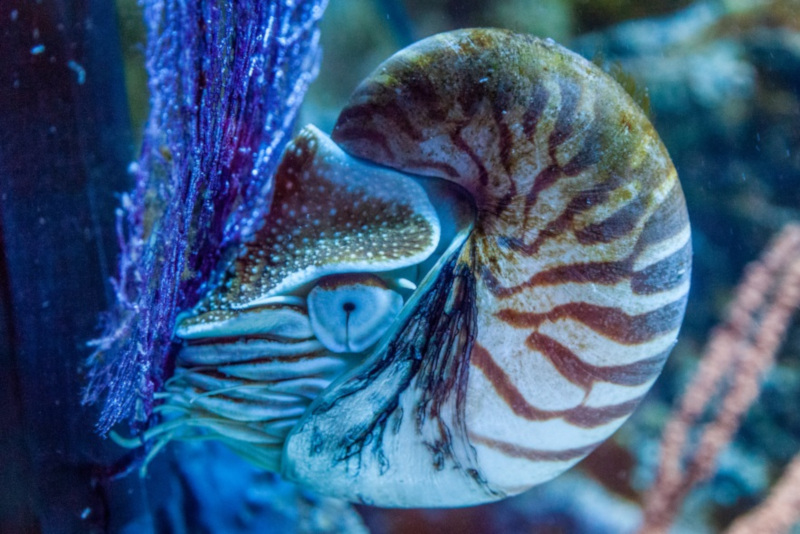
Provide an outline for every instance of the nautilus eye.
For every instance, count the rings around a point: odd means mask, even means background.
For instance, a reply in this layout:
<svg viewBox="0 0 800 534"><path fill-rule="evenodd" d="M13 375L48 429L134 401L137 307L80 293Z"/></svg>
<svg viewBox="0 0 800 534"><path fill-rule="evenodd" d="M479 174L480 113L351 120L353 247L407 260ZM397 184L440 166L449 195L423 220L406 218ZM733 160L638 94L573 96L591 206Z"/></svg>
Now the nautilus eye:
<svg viewBox="0 0 800 534"><path fill-rule="evenodd" d="M323 278L308 294L308 313L313 330L316 336L325 347L333 352L360 352L375 344L388 329L402 308L403 299L400 294L388 288L378 276L362 274L363 275L342 275Z"/></svg>
<svg viewBox="0 0 800 534"><path fill-rule="evenodd" d="M383 506L460 506L500 499L552 478L588 454L623 423L652 385L676 339L685 309L691 258L690 232L682 190L666 150L644 114L616 83L590 63L554 43L504 31L482 29L451 32L426 39L392 56L358 87L329 137L310 125L289 145L276 175L272 206L262 228L226 268L219 284L175 326L183 345L160 409L165 418L144 437L162 440L202 436L220 439L251 461L321 493Z"/></svg>

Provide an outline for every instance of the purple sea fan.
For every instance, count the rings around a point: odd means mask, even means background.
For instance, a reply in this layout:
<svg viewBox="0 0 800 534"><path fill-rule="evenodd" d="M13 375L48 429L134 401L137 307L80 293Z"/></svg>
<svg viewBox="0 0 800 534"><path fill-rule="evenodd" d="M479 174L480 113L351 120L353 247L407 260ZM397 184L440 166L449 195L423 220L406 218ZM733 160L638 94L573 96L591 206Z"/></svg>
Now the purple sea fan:
<svg viewBox="0 0 800 534"><path fill-rule="evenodd" d="M149 38L146 55L151 105L139 160L133 167L135 190L122 197L122 206L117 213L120 250L118 277L113 282L118 303L105 317L105 334L91 343L95 350L89 358L88 383L84 395L84 403L104 403L97 428L102 434L125 418L140 427L152 413L154 394L162 385L171 360L173 327L177 313L194 305L211 280L223 252L247 240L269 209L273 171L290 136L298 108L318 66L318 23L327 2L323 0L141 0Z"/></svg>

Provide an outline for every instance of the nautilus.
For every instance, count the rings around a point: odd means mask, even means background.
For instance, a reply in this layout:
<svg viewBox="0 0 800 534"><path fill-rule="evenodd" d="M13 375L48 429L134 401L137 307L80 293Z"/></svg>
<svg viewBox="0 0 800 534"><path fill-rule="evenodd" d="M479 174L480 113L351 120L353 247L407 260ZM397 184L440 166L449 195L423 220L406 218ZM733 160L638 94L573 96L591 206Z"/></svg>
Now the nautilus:
<svg viewBox="0 0 800 534"><path fill-rule="evenodd" d="M174 332L182 344L174 373L161 396L160 421L144 437L161 444L173 439L218 439L254 463L323 494L380 506L420 507L473 505L517 494L568 469L610 436L628 417L653 384L675 342L685 309L691 262L690 229L682 190L666 149L643 112L611 78L589 62L551 41L499 30L475 29L440 34L421 41L390 57L356 89L329 136L309 125L287 147L275 176L271 208L253 239L243 244L220 269L219 281L194 308L180 315Z"/></svg>

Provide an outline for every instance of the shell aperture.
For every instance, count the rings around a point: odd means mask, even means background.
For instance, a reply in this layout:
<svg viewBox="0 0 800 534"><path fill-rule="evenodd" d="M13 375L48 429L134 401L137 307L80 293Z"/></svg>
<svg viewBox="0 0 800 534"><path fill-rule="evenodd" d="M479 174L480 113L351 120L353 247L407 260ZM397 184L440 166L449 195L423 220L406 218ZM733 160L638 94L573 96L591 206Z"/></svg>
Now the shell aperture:
<svg viewBox="0 0 800 534"><path fill-rule="evenodd" d="M418 42L387 60L356 90L329 139L313 127L306 127L287 151L277 175L272 210L259 234L232 262L222 283L175 327L184 344L163 407L176 415L152 435L189 438L199 430L226 442L245 457L321 493L382 506L461 506L495 500L548 480L576 463L621 425L653 383L678 335L688 292L691 255L689 223L678 177L663 145L643 113L615 82L587 61L554 43L502 30L453 31ZM369 312L356 344L349 342L349 319L356 306Z"/></svg>

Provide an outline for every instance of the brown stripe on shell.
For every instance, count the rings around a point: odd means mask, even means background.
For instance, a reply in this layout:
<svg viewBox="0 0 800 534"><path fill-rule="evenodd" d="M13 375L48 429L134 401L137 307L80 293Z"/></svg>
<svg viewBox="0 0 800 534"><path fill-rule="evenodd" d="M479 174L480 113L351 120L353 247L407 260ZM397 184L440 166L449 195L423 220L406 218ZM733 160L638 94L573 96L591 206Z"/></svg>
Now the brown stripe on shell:
<svg viewBox="0 0 800 534"><path fill-rule="evenodd" d="M550 462L575 460L584 457L602 443L600 441L586 446L576 448L552 450L535 449L521 446L516 444L484 436L470 432L469 437L472 442L481 444L503 453L507 456L534 461L550 461Z"/></svg>
<svg viewBox="0 0 800 534"><path fill-rule="evenodd" d="M643 396L617 404L600 407L579 406L568 411L564 416L565 421L581 428L593 428L604 425L612 421L620 418L629 416L642 400Z"/></svg>
<svg viewBox="0 0 800 534"><path fill-rule="evenodd" d="M572 135L574 128L574 117L582 92L581 86L573 80L563 77L558 77L560 100L558 108L558 115L552 131L548 139L548 151L552 161L556 162L556 149L568 139Z"/></svg>
<svg viewBox="0 0 800 534"><path fill-rule="evenodd" d="M489 381L497 394L509 407L515 414L531 421L545 421L559 416L554 412L537 408L531 405L514 384L506 373L494 360L489 351L476 342L473 346L470 358L470 365L479 369Z"/></svg>
<svg viewBox="0 0 800 534"><path fill-rule="evenodd" d="M492 111L492 116L498 130L498 144L500 161L507 175L512 176L514 165L514 148L515 142L505 117L508 110L513 104L511 91L501 87L498 89L495 100L491 101Z"/></svg>
<svg viewBox="0 0 800 534"><path fill-rule="evenodd" d="M579 150L566 164L562 166L562 172L567 176L575 176L599 162L602 154L602 145L599 131L593 121L586 131L582 146Z"/></svg>
<svg viewBox="0 0 800 534"><path fill-rule="evenodd" d="M564 176L561 169L556 163L551 163L541 171L537 175L534 180L533 185L526 197L525 208L526 220L523 228L528 228L527 218L527 214L531 207L535 205L541 192L553 186L560 177Z"/></svg>
<svg viewBox="0 0 800 534"><path fill-rule="evenodd" d="M562 144L571 136L574 125L574 115L580 99L581 89L579 85L573 81L559 76L558 80L560 99L557 118L548 138L548 151L549 165L542 170L535 178L526 199L525 205L526 215L531 206L535 205L541 192L553 186L561 177L565 176L563 168L559 165L556 152L558 147Z"/></svg>
<svg viewBox="0 0 800 534"><path fill-rule="evenodd" d="M659 204L645 223L637 247L642 251L648 246L665 240L677 234L689 225L689 220L680 184L676 179L672 187L663 202Z"/></svg>
<svg viewBox="0 0 800 534"><path fill-rule="evenodd" d="M394 84L395 87L402 87L402 94L400 99L410 111L412 117L422 116L434 123L443 123L448 120L450 110L447 98L443 98L437 88L437 83L424 73L418 71L410 75L401 76Z"/></svg>
<svg viewBox="0 0 800 534"><path fill-rule="evenodd" d="M477 172L478 182L484 188L488 185L489 179L488 171L481 157L477 155L473 149L469 145L462 136L462 132L464 124L461 128L457 129L451 136L454 146L467 155L476 168Z"/></svg>
<svg viewBox="0 0 800 534"><path fill-rule="evenodd" d="M633 293L637 295L650 295L675 289L690 279L691 246L687 243L681 249L664 259L639 271L633 271L632 257L616 262L592 262L560 265L535 274L522 283L510 287L502 286L498 278L485 265L482 271L482 279L491 293L498 298L508 298L533 287L542 286L552 286L571 283L586 284L614 285L629 279Z"/></svg>
<svg viewBox="0 0 800 534"><path fill-rule="evenodd" d="M534 274L528 280L511 287L502 286L500 281L486 265L482 271L482 278L493 295L499 298L507 298L532 287L541 286L550 286L568 283L587 283L607 285L617 284L630 278L633 293L643 295L653 294L674 289L689 279L691 272L691 243L689 242L669 256L639 271L634 271L634 261L639 255L647 239L640 236L632 254L628 257L619 261L575 263L560 265ZM540 243L538 237L535 242L528 246L518 244L508 239L502 242L513 249L531 254Z"/></svg>
<svg viewBox="0 0 800 534"><path fill-rule="evenodd" d="M617 211L607 218L596 223L591 224L575 232L575 236L582 245L592 245L600 243L609 243L635 231L640 220L646 213L645 206L642 197L640 196L633 199L624 205Z"/></svg>
<svg viewBox="0 0 800 534"><path fill-rule="evenodd" d="M587 391L598 381L627 386L637 386L645 383L659 374L668 352L625 365L609 366L598 366L587 363L570 349L549 336L535 331L526 340L526 346L540 353L552 363L555 368L567 381L578 386Z"/></svg>
<svg viewBox="0 0 800 534"><path fill-rule="evenodd" d="M651 340L658 336L678 329L682 321L686 298L684 297L652 311L636 315L629 315L618 308L603 306L582 302L576 302L560 305L545 313L524 312L507 308L496 313L497 318L517 328L535 328L546 322L553 322L563 319L572 319L587 326L599 334L620 344L629 345L641 344Z"/></svg>
<svg viewBox="0 0 800 534"><path fill-rule="evenodd" d="M554 148L550 148L548 152L550 164L539 173L534 180L533 185L527 196L525 206L526 214L536 203L540 194L545 190L553 186L560 178L576 176L599 162L601 154L601 134L596 125L595 118L585 128L585 136L581 147L577 153L573 155L567 163L562 166L558 164ZM579 196L585 196L596 202L606 200L608 193L620 183L620 177L611 174L606 182L593 185L593 187L580 193L571 201L570 206L579 210L573 213L565 209L562 214L563 218L570 221L579 213L591 207L590 203L580 206L575 203ZM533 254L542 243L536 243L527 254ZM540 233L540 237L548 237L553 234L545 233Z"/></svg>
<svg viewBox="0 0 800 534"><path fill-rule="evenodd" d="M372 146L376 146L383 152L383 156L388 159L392 160L395 156L387 137L381 132L375 128L359 128L352 127L348 128L344 128L338 133L339 139L344 142L363 143L368 143Z"/></svg>
<svg viewBox="0 0 800 534"><path fill-rule="evenodd" d="M534 85L530 94L527 107L523 115L522 122L523 131L531 142L538 128L539 122L543 114L550 97L549 91L542 85Z"/></svg>
<svg viewBox="0 0 800 534"><path fill-rule="evenodd" d="M506 373L495 361L487 349L476 343L473 347L471 354L470 364L478 368L491 384L495 392L515 414L529 421L546 421L562 417L567 422L586 428L601 426L631 413L640 400L639 398L613 405L598 407L587 407L582 405L564 410L551 410L541 409L531 405Z"/></svg>
<svg viewBox="0 0 800 534"><path fill-rule="evenodd" d="M481 78L487 82L491 80L495 83L501 83L501 78L493 77L490 72L481 73L477 72L469 71L465 73L464 79L460 80L458 90L454 92L455 102L460 109L464 117L469 121L475 117L482 110L482 105L488 96L484 87L485 83L481 83Z"/></svg>
<svg viewBox="0 0 800 534"><path fill-rule="evenodd" d="M498 200L494 206L492 212L495 216L500 217L504 213L506 213L509 207L517 194L516 183L513 181L511 181L509 190L501 197Z"/></svg>
<svg viewBox="0 0 800 534"><path fill-rule="evenodd" d="M646 295L671 290L686 282L690 279L691 252L691 243L687 241L685 245L669 256L635 273L631 280L631 287L634 294Z"/></svg>
<svg viewBox="0 0 800 534"><path fill-rule="evenodd" d="M618 283L631 276L629 259L618 262L597 262L568 264L560 265L533 275L526 281L511 287L500 286L500 282L488 268L484 268L482 278L493 295L499 298L506 298L512 296L532 287L541 286L550 286L569 283L587 283L609 285Z"/></svg>
<svg viewBox="0 0 800 534"><path fill-rule="evenodd" d="M360 122L360 119L365 115L371 118L378 117L385 119L407 136L415 141L422 141L422 135L414 123L409 117L406 110L396 101L384 100L378 103L368 101L356 106L346 108L339 117L340 121L347 122L352 124Z"/></svg>
<svg viewBox="0 0 800 534"><path fill-rule="evenodd" d="M549 239L556 238L571 230L574 219L584 212L607 200L609 193L614 186L610 181L587 190L577 193L568 203L563 211L543 228L532 243L526 244L521 239L513 237L504 238L504 244L513 250L527 256L531 256L537 253L542 245ZM525 228L529 227L526 222Z"/></svg>

